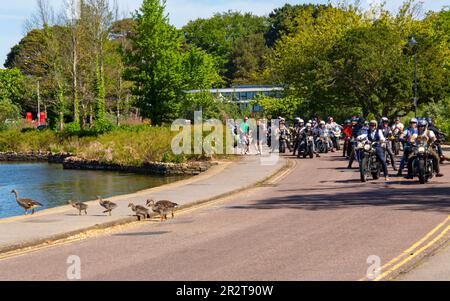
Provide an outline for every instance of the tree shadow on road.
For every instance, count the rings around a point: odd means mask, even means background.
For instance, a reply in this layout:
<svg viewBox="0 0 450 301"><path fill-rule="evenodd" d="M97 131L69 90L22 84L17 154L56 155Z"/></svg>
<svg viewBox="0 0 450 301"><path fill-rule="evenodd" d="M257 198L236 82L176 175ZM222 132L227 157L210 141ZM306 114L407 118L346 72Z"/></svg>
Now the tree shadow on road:
<svg viewBox="0 0 450 301"><path fill-rule="evenodd" d="M427 189L421 189L404 187L398 188L394 190L381 188L367 191L338 191L334 193L307 193L307 188L303 193L299 191L299 193L281 197L276 197L256 202L250 206L233 206L234 209L282 209L323 210L347 209L357 207L388 206L397 207L396 210L429 211L443 212L450 215L450 187L427 187Z"/></svg>

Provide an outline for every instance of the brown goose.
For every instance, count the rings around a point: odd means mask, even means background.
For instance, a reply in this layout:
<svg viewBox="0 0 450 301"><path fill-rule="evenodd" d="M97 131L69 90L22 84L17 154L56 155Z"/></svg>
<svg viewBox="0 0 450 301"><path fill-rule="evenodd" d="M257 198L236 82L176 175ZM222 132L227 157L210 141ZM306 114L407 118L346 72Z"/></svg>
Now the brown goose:
<svg viewBox="0 0 450 301"><path fill-rule="evenodd" d="M25 211L25 215L29 214L28 213L28 210L32 210L32 214L34 214L36 208L44 206L42 204L34 200L30 199L19 198L19 193L14 189L10 192L15 194L16 200L20 207L22 207Z"/></svg>
<svg viewBox="0 0 450 301"><path fill-rule="evenodd" d="M69 201L69 204L73 206L72 207L77 209L79 210L79 214L81 217L83 210L86 216L87 214L88 205L81 202L79 202Z"/></svg>
<svg viewBox="0 0 450 301"><path fill-rule="evenodd" d="M178 205L178 204L165 200L156 202L155 204L155 201L151 199L152 200L147 200L147 204L146 202L147 207L148 207L152 208L153 212L158 213L161 217L161 221L166 220L167 220L167 216L170 212L172 216L173 219L175 216L174 212Z"/></svg>
<svg viewBox="0 0 450 301"><path fill-rule="evenodd" d="M130 203L128 207L131 208L134 213L135 211L135 213L139 220L141 220L141 216L143 219L150 218L150 216L149 209L148 209L143 206L137 205L132 204L134 203Z"/></svg>
<svg viewBox="0 0 450 301"><path fill-rule="evenodd" d="M99 202L102 207L106 209L103 213L109 213L109 217L110 216L112 215L112 211L117 208L117 204L114 203L106 200L104 200L99 196L98 195Z"/></svg>

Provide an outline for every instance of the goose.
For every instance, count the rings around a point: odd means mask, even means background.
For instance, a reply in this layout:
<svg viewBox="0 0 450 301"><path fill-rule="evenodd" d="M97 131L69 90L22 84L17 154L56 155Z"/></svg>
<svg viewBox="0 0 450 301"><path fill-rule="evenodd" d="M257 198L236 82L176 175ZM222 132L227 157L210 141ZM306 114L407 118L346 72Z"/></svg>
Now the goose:
<svg viewBox="0 0 450 301"><path fill-rule="evenodd" d="M10 192L14 194L15 194L16 200L16 201L19 205L21 207L25 210L25 215L29 214L28 213L28 210L32 210L32 216L35 212L35 209L43 206L42 204L34 200L30 199L19 198L19 193L14 189Z"/></svg>
<svg viewBox="0 0 450 301"><path fill-rule="evenodd" d="M149 209L148 209L143 206L137 205L137 206L132 203L130 203L128 207L132 209L132 211L136 213L136 215L140 221L142 215L143 220L144 219L146 218L150 218L150 216Z"/></svg>
<svg viewBox="0 0 450 301"><path fill-rule="evenodd" d="M161 218L161 221L166 220L167 220L167 216L170 212L172 216L173 219L175 216L174 212L178 205L178 204L165 200L156 202L152 199L146 201L148 202L146 203L147 207L151 207L154 212L160 214Z"/></svg>
<svg viewBox="0 0 450 301"><path fill-rule="evenodd" d="M110 216L112 215L112 211L118 207L117 204L114 203L106 200L104 200L99 196L98 195L99 202L102 207L106 209L103 213L109 213L109 217Z"/></svg>
<svg viewBox="0 0 450 301"><path fill-rule="evenodd" d="M79 202L69 201L69 204L73 206L72 207L77 209L79 210L79 214L81 217L83 210L85 213L86 216L87 214L88 205L81 202Z"/></svg>

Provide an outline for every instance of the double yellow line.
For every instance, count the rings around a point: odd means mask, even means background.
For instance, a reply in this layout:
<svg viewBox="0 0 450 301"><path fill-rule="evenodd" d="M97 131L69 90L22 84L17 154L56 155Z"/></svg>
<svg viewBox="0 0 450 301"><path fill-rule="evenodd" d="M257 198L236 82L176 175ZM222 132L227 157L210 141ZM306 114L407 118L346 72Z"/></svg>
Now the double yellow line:
<svg viewBox="0 0 450 301"><path fill-rule="evenodd" d="M388 279L395 272L396 272L406 265L407 263L416 258L425 251L431 248L435 244L443 238L449 232L450 228L448 224L450 220L450 216L448 216L443 222L438 225L423 237L406 250L401 253L401 254L390 261L381 268L381 274L372 281L380 281ZM361 280L368 280L366 277Z"/></svg>

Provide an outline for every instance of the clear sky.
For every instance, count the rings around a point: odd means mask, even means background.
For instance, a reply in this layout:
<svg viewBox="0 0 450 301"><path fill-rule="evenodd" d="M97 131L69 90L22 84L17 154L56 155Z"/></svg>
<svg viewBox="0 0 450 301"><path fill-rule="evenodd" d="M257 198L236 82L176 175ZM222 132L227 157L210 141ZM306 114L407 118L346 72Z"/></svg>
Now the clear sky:
<svg viewBox="0 0 450 301"><path fill-rule="evenodd" d="M184 25L189 21L201 17L208 17L217 12L221 12L229 10L235 10L245 12L251 12L258 15L267 15L275 8L283 6L286 3L296 4L301 3L327 3L327 0L291 0L190 0L167 0L167 10L170 16L170 20L175 26L180 27ZM12 46L19 42L24 34L24 24L26 20L35 10L35 0L2 0L2 4L0 7L0 67L2 67L8 53ZM143 0L117 0L121 11L125 13L136 10L140 5ZM424 0L424 7L428 10L439 10L445 5L449 5L450 0ZM388 9L395 10L402 4L402 0L387 0ZM48 0L52 3L56 10L60 10L63 4L63 0ZM364 5L379 0L361 0Z"/></svg>

